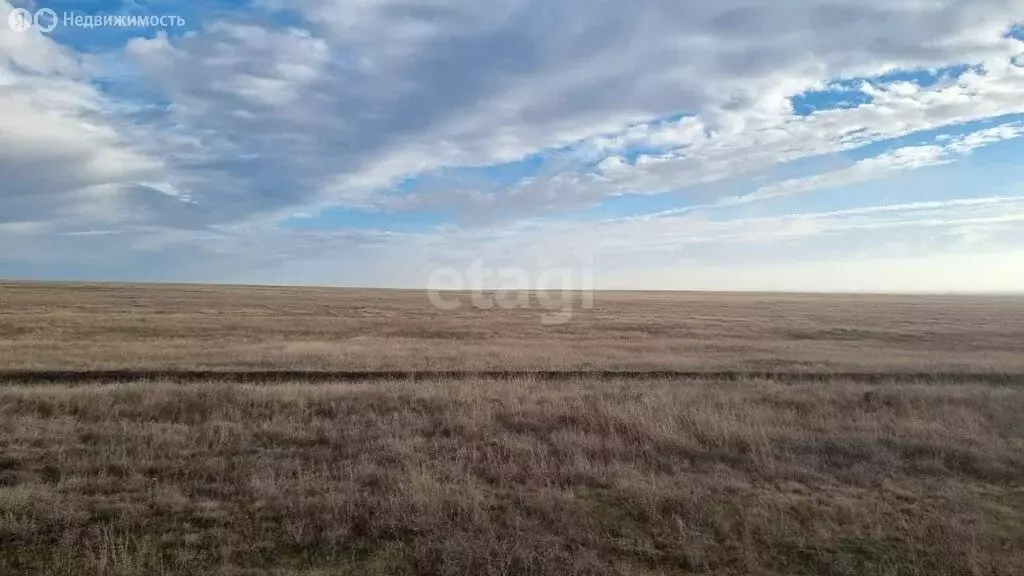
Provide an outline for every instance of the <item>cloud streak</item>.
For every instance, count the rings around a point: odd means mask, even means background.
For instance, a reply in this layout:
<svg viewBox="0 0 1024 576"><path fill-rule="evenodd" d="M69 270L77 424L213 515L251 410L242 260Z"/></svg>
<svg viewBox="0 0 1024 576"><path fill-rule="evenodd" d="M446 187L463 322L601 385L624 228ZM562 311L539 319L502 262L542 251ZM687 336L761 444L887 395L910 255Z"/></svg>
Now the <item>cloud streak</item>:
<svg viewBox="0 0 1024 576"><path fill-rule="evenodd" d="M294 268L313 281L331 276L301 265L303 259L371 267L382 254L410 260L413 269L475 254L497 254L510 235L531 246L554 242L569 251L577 242L559 235L572 222L611 233L612 244L633 255L671 250L670 246L730 243L731 229L707 221L710 214L809 196L956 163L972 167L974 158L1020 141L1024 111L1024 43L1013 31L1024 13L1024 1L784 0L767 5L739 0L712 3L504 0L486 3L467 0L264 0L247 7L196 11L200 21L189 32L145 31L120 43L90 45L90 36L0 30L0 267L40 258L57 270L85 250L110 251L109 258L96 257L96 270L151 276L162 268L213 280ZM920 211L898 222L869 206L849 208L875 223L841 226L830 215L828 227L855 252L855 231L944 227ZM817 230L805 218L769 222L744 213L730 219L738 241L753 243ZM1017 220L991 216L945 220L950 235L987 229L1012 246ZM428 214L434 223L401 234L385 223L375 229L352 230L343 220L372 212L400 220ZM318 218L327 229L316 233L288 227L297 218ZM628 226L615 209L648 214ZM950 210L977 211L971 204L954 204ZM8 0L0 0L0 15L13 8ZM762 226L775 226L776 236L758 232ZM857 95L850 104L840 102L843 93ZM707 258L733 255L709 250Z"/></svg>

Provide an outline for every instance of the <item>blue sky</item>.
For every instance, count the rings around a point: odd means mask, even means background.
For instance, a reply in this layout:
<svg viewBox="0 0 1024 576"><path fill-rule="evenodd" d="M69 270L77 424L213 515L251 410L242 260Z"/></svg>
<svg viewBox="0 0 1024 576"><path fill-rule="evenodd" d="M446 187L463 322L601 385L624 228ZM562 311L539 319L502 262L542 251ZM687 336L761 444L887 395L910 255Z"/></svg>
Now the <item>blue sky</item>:
<svg viewBox="0 0 1024 576"><path fill-rule="evenodd" d="M0 277L423 287L438 268L519 267L537 276L554 267L592 271L598 287L660 289L1024 292L1024 0L860 0L781 0L775 3L557 0L233 0L178 2L162 0L0 1ZM93 28L65 26L64 15L168 16L183 25ZM14 8L51 9L61 16L55 31L14 30L5 21Z"/></svg>

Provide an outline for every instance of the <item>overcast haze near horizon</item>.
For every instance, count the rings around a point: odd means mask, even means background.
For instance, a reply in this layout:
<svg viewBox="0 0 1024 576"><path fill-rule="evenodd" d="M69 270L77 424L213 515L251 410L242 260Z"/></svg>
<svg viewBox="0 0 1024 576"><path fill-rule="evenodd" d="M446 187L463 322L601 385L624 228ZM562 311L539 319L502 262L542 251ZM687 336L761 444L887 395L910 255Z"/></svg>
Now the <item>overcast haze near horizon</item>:
<svg viewBox="0 0 1024 576"><path fill-rule="evenodd" d="M807 0L698 2L571 0L274 0L197 2L0 0L0 278L337 285L421 288L436 269L519 268L535 278L551 268L592 275L597 288L913 292L1022 292L1024 279L1024 0ZM172 15L184 26L79 29L63 22L75 15ZM51 32L13 30L6 18L14 8L53 9L62 22Z"/></svg>

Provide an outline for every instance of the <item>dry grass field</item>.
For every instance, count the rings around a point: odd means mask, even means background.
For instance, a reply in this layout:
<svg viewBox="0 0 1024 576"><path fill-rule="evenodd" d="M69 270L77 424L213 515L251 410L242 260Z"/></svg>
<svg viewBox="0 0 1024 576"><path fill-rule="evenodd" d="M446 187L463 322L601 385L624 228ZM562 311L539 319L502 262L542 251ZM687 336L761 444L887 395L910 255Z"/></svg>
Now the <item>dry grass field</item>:
<svg viewBox="0 0 1024 576"><path fill-rule="evenodd" d="M570 322L545 327L538 319L544 310L475 309L439 310L420 292L312 289L0 283L0 574L132 575L217 574L331 575L338 574L502 574L1019 575L1024 566L1024 298L739 294L598 293L593 309L575 308Z"/></svg>
<svg viewBox="0 0 1024 576"><path fill-rule="evenodd" d="M859 371L1024 373L1024 298L998 298L676 293L598 293L591 310L574 301L570 322L545 326L540 320L549 312L536 304L527 310L475 309L465 293L462 307L448 312L434 307L423 292L292 288L241 288L201 286L38 284L0 284L0 370L108 369L221 370L588 370L777 371L830 372Z"/></svg>

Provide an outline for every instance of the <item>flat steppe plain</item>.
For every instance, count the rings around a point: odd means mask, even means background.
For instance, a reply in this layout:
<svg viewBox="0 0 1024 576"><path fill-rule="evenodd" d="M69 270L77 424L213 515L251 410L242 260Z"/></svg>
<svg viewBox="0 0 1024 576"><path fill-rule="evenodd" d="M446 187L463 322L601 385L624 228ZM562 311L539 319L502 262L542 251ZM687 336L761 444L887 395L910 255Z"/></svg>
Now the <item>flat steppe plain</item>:
<svg viewBox="0 0 1024 576"><path fill-rule="evenodd" d="M536 293L527 309L476 308L466 293L455 311L435 308L425 292L181 285L39 284L0 282L0 574L850 574L1022 574L1024 560L1024 299L1009 297L597 292L591 308L576 294L568 321L551 325Z"/></svg>

